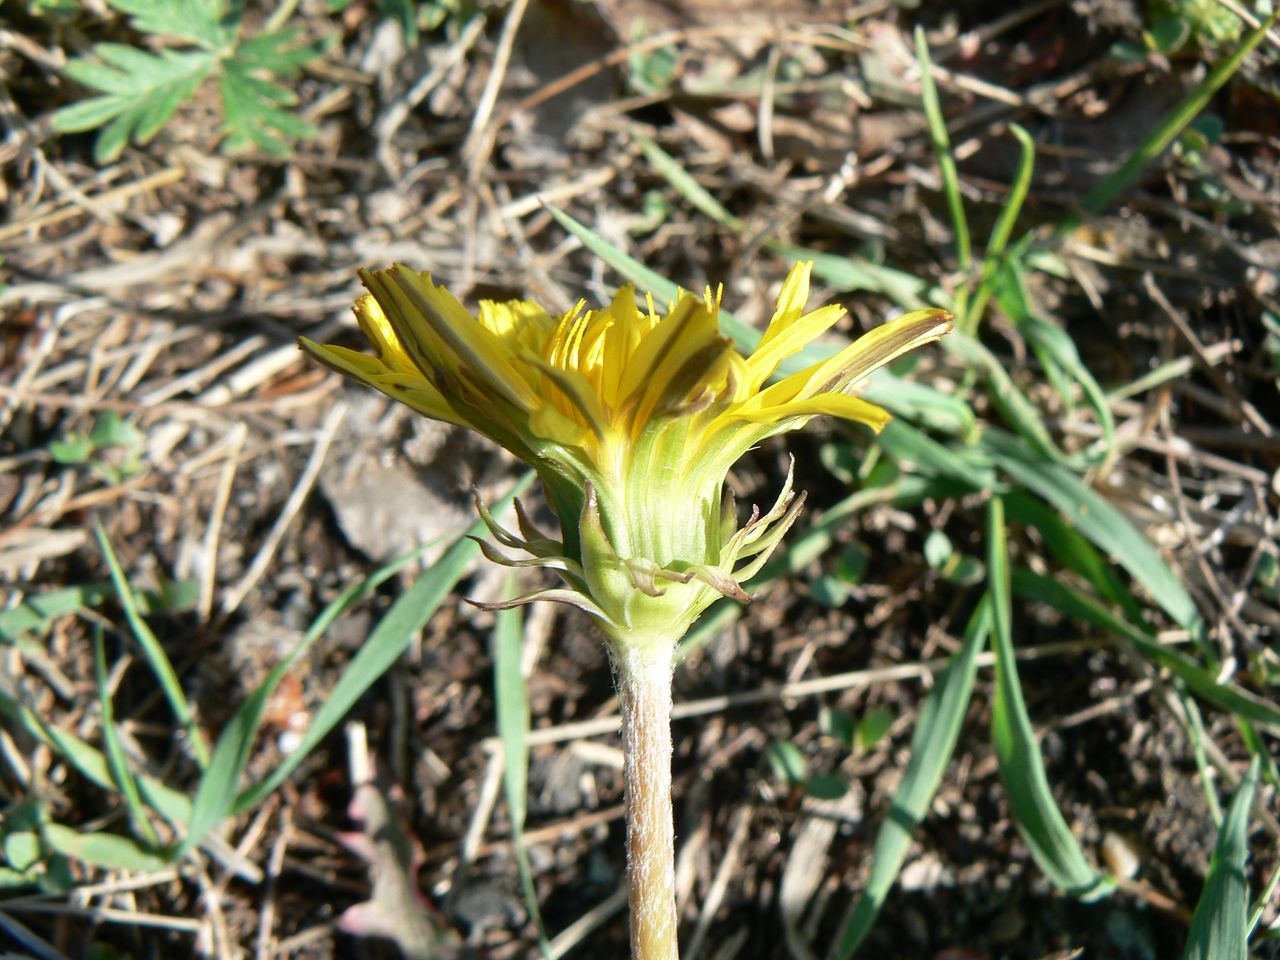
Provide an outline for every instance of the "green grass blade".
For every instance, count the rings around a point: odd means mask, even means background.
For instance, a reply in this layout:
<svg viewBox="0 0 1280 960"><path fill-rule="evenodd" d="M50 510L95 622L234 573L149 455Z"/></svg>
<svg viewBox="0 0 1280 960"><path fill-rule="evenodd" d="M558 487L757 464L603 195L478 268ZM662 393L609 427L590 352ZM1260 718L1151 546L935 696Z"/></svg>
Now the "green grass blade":
<svg viewBox="0 0 1280 960"><path fill-rule="evenodd" d="M1246 874L1248 822L1259 775L1259 760L1255 758L1237 791L1219 834L1204 887L1193 917L1184 960L1248 960L1248 888Z"/></svg>
<svg viewBox="0 0 1280 960"><path fill-rule="evenodd" d="M949 352L965 361L968 366L981 376L987 387L987 394L1006 422L1038 452L1039 459L1060 463L1066 459L1054 442L1036 407L1015 383L998 359L979 340L954 330L943 342L943 347Z"/></svg>
<svg viewBox="0 0 1280 960"><path fill-rule="evenodd" d="M1014 570L1012 585L1018 595L1027 599L1050 604L1068 616L1091 623L1129 641L1145 656L1183 681L1190 691L1205 701L1249 722L1280 731L1280 708L1270 701L1232 684L1220 684L1214 675L1183 654L1160 644L1143 630L1117 616L1100 603L1061 582L1026 569Z"/></svg>
<svg viewBox="0 0 1280 960"><path fill-rule="evenodd" d="M731 213L721 203L690 175L678 161L667 153L653 140L637 132L631 132L632 139L636 141L655 170L663 177L696 209L718 223L740 232L746 229L745 224Z"/></svg>
<svg viewBox="0 0 1280 960"><path fill-rule="evenodd" d="M1035 144L1031 136L1023 127L1015 123L1008 128L1018 142L1020 150L1019 159L1004 207L1000 211L989 238L983 266L996 267L1004 253L1029 190L1035 167Z"/></svg>
<svg viewBox="0 0 1280 960"><path fill-rule="evenodd" d="M1011 123L1009 130L1019 142L1020 152L1018 166L1005 203L993 227L985 254L978 290L965 315L958 320L958 328L971 335L976 332L991 296L997 273L1003 261L1003 255L1028 192L1034 171L1035 149L1034 141L1023 127ZM1025 244L1019 244L1011 258L1015 263L1024 256Z"/></svg>
<svg viewBox="0 0 1280 960"><path fill-rule="evenodd" d="M1248 923L1248 933L1252 938L1267 908L1280 886L1280 865L1277 865L1264 885L1263 889L1255 901L1250 911Z"/></svg>
<svg viewBox="0 0 1280 960"><path fill-rule="evenodd" d="M983 435L983 443L1001 468L1013 479L1057 508L1070 524L1134 577L1177 624L1199 637L1203 631L1203 622L1193 600L1176 576L1145 536L1115 507L1098 493L1083 483L1075 473L1061 465L1045 462L1024 444L1002 431L988 428Z"/></svg>
<svg viewBox="0 0 1280 960"><path fill-rule="evenodd" d="M148 817L115 724L114 709L109 684L104 641L101 626L97 626L94 635L95 673L97 682L106 759L113 778L129 809L132 821L151 848L158 846L158 839Z"/></svg>
<svg viewBox="0 0 1280 960"><path fill-rule="evenodd" d="M1042 500L1020 490L1005 496L1005 506L1009 519L1022 526L1032 528L1037 532L1052 555L1063 565L1086 579L1103 599L1119 606L1128 620L1136 623L1142 621L1142 609L1130 591L1125 586L1115 567L1105 560L1093 544Z"/></svg>
<svg viewBox="0 0 1280 960"><path fill-rule="evenodd" d="M1108 397L1081 359L1075 343L1066 331L1045 319L1032 305L1023 267L1015 262L1008 262L999 271L998 297L1002 311L1013 321L1025 336L1047 371L1056 367L1066 372L1079 385L1095 415L1102 432L1100 447L1109 456L1115 447L1115 424ZM1072 403L1074 399L1069 390L1059 390L1066 404Z"/></svg>
<svg viewBox="0 0 1280 960"><path fill-rule="evenodd" d="M1216 789L1216 778L1214 772L1210 767L1205 744L1207 737L1202 718L1196 702L1183 691L1178 690L1178 697L1184 716L1184 726L1189 738L1198 775L1198 779L1214 824L1220 829L1223 821L1223 816Z"/></svg>
<svg viewBox="0 0 1280 960"><path fill-rule="evenodd" d="M826 252L766 241L765 247L792 262L812 259L814 275L843 291L864 291L881 293L904 309L913 310L933 305L925 298L930 289L928 283L917 276L872 262L864 258L831 254ZM950 307L950 303L938 303L939 306Z"/></svg>
<svg viewBox="0 0 1280 960"><path fill-rule="evenodd" d="M882 369L875 373L860 394L864 399L890 410L897 417L905 418L941 433L961 437L968 437L976 425L977 418L968 403L960 397L943 393L923 383L898 377L886 370Z"/></svg>
<svg viewBox="0 0 1280 960"><path fill-rule="evenodd" d="M961 271L967 271L971 264L971 247L970 234L959 185L958 174L935 83L933 79L927 43L923 27L917 25L914 36L917 62L920 72L922 104L927 120L930 137L939 166L946 200L953 225L957 261Z"/></svg>
<svg viewBox="0 0 1280 960"><path fill-rule="evenodd" d="M1143 141L1115 172L1089 192L1081 203L1085 213L1098 215L1125 189L1134 181L1145 166L1161 154L1209 102L1214 95L1239 69L1248 55L1260 44L1270 30L1280 23L1280 10L1276 10L1257 28L1246 34L1238 48L1214 66L1208 74L1161 122ZM1080 222L1073 217L1059 227L1059 235L1070 233Z"/></svg>
<svg viewBox="0 0 1280 960"><path fill-rule="evenodd" d="M992 609L996 663L996 687L991 724L992 740L1013 818L1037 865L1058 888L1086 901L1110 892L1110 882L1093 871L1058 807L1050 789L1039 746L1034 735L1020 687L1013 644L1011 598L1003 502L995 496L988 503L988 583Z"/></svg>
<svg viewBox="0 0 1280 960"><path fill-rule="evenodd" d="M240 794L232 807L232 812L239 813L254 807L281 784L344 717L357 700L391 667L451 592L479 547L470 537L485 537L488 531L482 521L476 521L458 541L395 602L375 628L312 719L311 724L295 751L272 773ZM495 513L507 507L533 479L530 471L494 507Z"/></svg>
<svg viewBox="0 0 1280 960"><path fill-rule="evenodd" d="M154 634L140 614L136 598L121 567L104 528L100 524L95 526L95 533L103 555L109 566L111 579L134 637L139 644L150 667L160 683L162 692L179 724L185 729L196 758L202 768L209 764L209 749L202 732L195 721L193 713L172 664Z"/></svg>
<svg viewBox="0 0 1280 960"><path fill-rule="evenodd" d="M895 462L909 462L915 464L921 474L931 477L945 477L978 490L992 490L999 486L993 466L980 449L973 447L949 447L937 442L921 431L900 420L892 420L878 436L877 442Z"/></svg>
<svg viewBox="0 0 1280 960"><path fill-rule="evenodd" d="M56 752L89 781L108 791L117 791L117 785L106 757L82 739L52 726L34 712L0 690L0 714L16 729L21 729ZM145 803L175 826L185 827L191 817L191 803L187 797L150 778L143 776L135 778L139 793Z"/></svg>
<svg viewBox="0 0 1280 960"><path fill-rule="evenodd" d="M519 607L496 612L493 638L494 679L497 734L503 745L504 757L503 780L512 834L526 906L536 927L539 950L543 957L551 957L551 947L546 935L523 831L527 813L528 732L530 721L526 682L521 667L523 644L523 621ZM512 576L509 584L513 589L507 594L513 597L515 584Z"/></svg>
<svg viewBox="0 0 1280 960"><path fill-rule="evenodd" d="M972 693L978 658L992 629L990 598L984 596L968 623L962 647L952 657L923 704L912 739L910 760L889 812L877 833L870 875L842 929L831 955L836 960L851 958L875 922L910 847L913 832L928 810L953 753Z"/></svg>
<svg viewBox="0 0 1280 960"><path fill-rule="evenodd" d="M310 626L298 644L270 673L237 710L220 735L214 748L212 758L197 787L188 834L181 849L187 851L198 845L231 811L267 706L279 683L293 666L320 638L336 618L382 583L444 538L441 537L384 566L349 588L331 602Z"/></svg>

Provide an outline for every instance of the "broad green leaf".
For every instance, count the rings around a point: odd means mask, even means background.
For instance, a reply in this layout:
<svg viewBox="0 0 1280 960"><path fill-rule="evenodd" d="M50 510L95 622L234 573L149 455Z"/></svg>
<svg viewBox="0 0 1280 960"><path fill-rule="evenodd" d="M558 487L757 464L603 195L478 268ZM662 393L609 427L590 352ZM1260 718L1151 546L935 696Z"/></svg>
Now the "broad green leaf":
<svg viewBox="0 0 1280 960"><path fill-rule="evenodd" d="M838 776L831 774L817 774L807 779L804 783L804 789L807 794L819 800L837 800L846 795L849 789L849 784Z"/></svg>
<svg viewBox="0 0 1280 960"><path fill-rule="evenodd" d="M93 49L102 62L86 58L73 59L65 67L66 74L81 83L108 95L62 108L52 115L51 121L55 130L78 131L104 126L95 143L95 154L100 162L109 162L117 156L131 137L138 143L145 143L159 130L183 101L189 98L215 66L215 55L206 50L182 51L166 50L153 54L120 44L101 43Z"/></svg>
<svg viewBox="0 0 1280 960"><path fill-rule="evenodd" d="M234 61L224 63L220 84L224 113L224 128L227 134L226 148L232 152L256 147L269 156L283 158L291 154L287 139L304 139L315 135L316 128L293 113L276 105L294 103L294 94L278 84L255 76L252 68Z"/></svg>
<svg viewBox="0 0 1280 960"><path fill-rule="evenodd" d="M61 854L104 869L150 872L160 870L167 865L166 859L127 837L103 832L81 833L64 825L51 822L45 825L42 832L46 843L52 849Z"/></svg>
<svg viewBox="0 0 1280 960"><path fill-rule="evenodd" d="M852 748L856 742L857 730L857 719L847 711L836 707L823 706L819 714L819 727L824 734L838 740L848 748Z"/></svg>
<svg viewBox="0 0 1280 960"><path fill-rule="evenodd" d="M776 778L793 785L803 784L808 778L807 760L798 746L790 741L775 741L767 748L766 756Z"/></svg>
<svg viewBox="0 0 1280 960"><path fill-rule="evenodd" d="M81 132L99 127L116 117L122 109L120 99L116 96L102 96L88 99L60 108L52 117L52 124L55 129L62 132ZM92 451L87 451L85 457Z"/></svg>
<svg viewBox="0 0 1280 960"><path fill-rule="evenodd" d="M479 548L473 538L487 536L487 527L477 520L457 542L396 601L380 621L315 714L308 729L296 749L268 776L239 794L233 806L233 812L238 813L254 807L281 784L345 716L361 696L396 662L415 636L450 594ZM532 480L532 472L525 474L512 490L493 507L495 513L507 507Z"/></svg>
<svg viewBox="0 0 1280 960"><path fill-rule="evenodd" d="M140 446L145 442L145 436L135 425L125 420L116 411L106 411L98 416L90 433L89 438L96 448L121 447L130 448Z"/></svg>
<svg viewBox="0 0 1280 960"><path fill-rule="evenodd" d="M1062 513L1066 521L1106 553L1149 591L1152 597L1177 623L1198 638L1203 630L1203 622L1190 595L1151 544L1120 511L1094 490L1084 484L1076 474L1064 466L1047 462L1007 433L989 427L983 434L983 443L1000 467L1017 482L1046 500Z"/></svg>
<svg viewBox="0 0 1280 960"><path fill-rule="evenodd" d="M888 734L894 719L893 713L884 709L872 709L865 714L858 720L855 742L856 748L863 751L871 749L875 746Z"/></svg>
<svg viewBox="0 0 1280 960"><path fill-rule="evenodd" d="M1219 834L1204 887L1193 917L1184 960L1248 960L1248 888L1246 874L1248 823L1259 774L1259 760L1255 757L1237 791Z"/></svg>
<svg viewBox="0 0 1280 960"><path fill-rule="evenodd" d="M297 43L302 34L298 28L290 28L265 34L243 41L237 45L234 60L244 67L268 70L278 76L289 77L297 75L303 66L322 54L333 45L336 35L311 43ZM296 97L289 92L290 102L296 102Z"/></svg>
<svg viewBox="0 0 1280 960"><path fill-rule="evenodd" d="M851 958L875 922L908 852L914 830L928 811L953 753L972 693L978 657L986 643L992 624L989 598L984 596L970 619L961 648L953 655L924 702L912 737L910 759L890 809L877 832L870 874L844 923L831 955L838 960Z"/></svg>
<svg viewBox="0 0 1280 960"><path fill-rule="evenodd" d="M43 849L39 834L33 831L15 830L4 835L3 856L8 865L14 869L24 873L39 862L43 855Z"/></svg>
<svg viewBox="0 0 1280 960"><path fill-rule="evenodd" d="M1085 901L1110 893L1111 883L1093 870L1057 806L1050 789L1041 754L1022 695L1017 670L1012 634L1010 589L1003 507L1000 497L993 497L988 503L988 553L989 589L996 660L996 687L991 720L992 740L1013 818L1037 865L1057 887Z"/></svg>

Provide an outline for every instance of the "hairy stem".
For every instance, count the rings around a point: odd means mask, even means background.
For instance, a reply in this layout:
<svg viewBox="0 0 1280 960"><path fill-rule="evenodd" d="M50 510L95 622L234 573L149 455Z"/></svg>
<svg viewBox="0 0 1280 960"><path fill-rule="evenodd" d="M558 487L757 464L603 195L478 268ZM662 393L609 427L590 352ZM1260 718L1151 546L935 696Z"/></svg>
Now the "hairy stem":
<svg viewBox="0 0 1280 960"><path fill-rule="evenodd" d="M678 960L674 865L674 839L671 792L671 684L674 644L659 643L643 649L615 649L618 688L622 707L625 766L626 813L631 922L630 932L632 960Z"/></svg>

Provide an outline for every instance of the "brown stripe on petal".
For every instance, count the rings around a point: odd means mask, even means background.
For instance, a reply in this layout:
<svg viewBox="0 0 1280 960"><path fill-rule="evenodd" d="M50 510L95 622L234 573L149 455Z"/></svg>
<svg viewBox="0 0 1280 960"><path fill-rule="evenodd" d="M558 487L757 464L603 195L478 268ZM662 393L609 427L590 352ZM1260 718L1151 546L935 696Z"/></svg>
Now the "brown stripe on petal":
<svg viewBox="0 0 1280 960"><path fill-rule="evenodd" d="M803 392L809 396L825 393L841 392L850 385L863 379L872 372L911 350L939 339L952 329L952 315L940 310L903 326L891 335L875 338L875 330L854 342L853 348L864 340L873 340L851 358L849 364L819 385L807 385Z"/></svg>
<svg viewBox="0 0 1280 960"><path fill-rule="evenodd" d="M687 415L706 408L714 401L716 394L711 384L705 383L708 372L713 370L717 359L732 347L731 341L718 337L715 341L695 351L667 381L660 399L655 405L655 413L668 416ZM690 394L700 386L704 389L691 398Z"/></svg>

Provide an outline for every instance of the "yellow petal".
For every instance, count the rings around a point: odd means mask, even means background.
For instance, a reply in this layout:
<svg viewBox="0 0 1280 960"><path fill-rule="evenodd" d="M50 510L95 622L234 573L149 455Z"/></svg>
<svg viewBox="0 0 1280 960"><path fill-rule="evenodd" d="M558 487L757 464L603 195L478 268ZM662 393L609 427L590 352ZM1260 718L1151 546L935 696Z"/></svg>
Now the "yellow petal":
<svg viewBox="0 0 1280 960"><path fill-rule="evenodd" d="M765 337L746 360L752 375L748 385L753 390L759 388L777 369L783 360L801 350L839 321L846 313L844 307L832 304L801 316L797 313L785 314L776 314L767 331Z"/></svg>
<svg viewBox="0 0 1280 960"><path fill-rule="evenodd" d="M304 351L335 371L374 388L395 400L403 402L430 418L460 425L468 425L448 404L438 390L415 370L409 372L390 369L379 358L341 346L320 344L300 336L299 345Z"/></svg>
<svg viewBox="0 0 1280 960"><path fill-rule="evenodd" d="M358 298L352 308L361 329L381 360L392 369L410 370L415 369L412 361L397 337L394 330L374 297L367 293Z"/></svg>
<svg viewBox="0 0 1280 960"><path fill-rule="evenodd" d="M836 323L846 312L840 305L830 305L804 315L804 311L808 298L812 261L798 261L791 269L783 284L774 314L759 343L747 361L751 372L749 387L753 392L770 377L785 358L797 352Z"/></svg>
<svg viewBox="0 0 1280 960"><path fill-rule="evenodd" d="M538 398L511 364L511 348L472 317L448 291L433 284L428 274L418 273L402 265L397 265L388 270L362 274L362 278L377 298L401 343L419 368L426 374L442 366L460 380L477 380L510 403L529 411L538 406Z"/></svg>
<svg viewBox="0 0 1280 960"><path fill-rule="evenodd" d="M840 393L827 393L771 406L764 406L750 411L736 412L730 415L757 422L778 422L821 415L832 416L864 424L879 432L893 418L887 411L858 397Z"/></svg>
<svg viewBox="0 0 1280 960"><path fill-rule="evenodd" d="M664 363L681 330L697 313L705 311L700 301L686 293L682 293L667 315L659 320L651 329L644 331L626 363L619 392L624 401L634 403L659 367ZM643 327L644 323L638 316L637 325Z"/></svg>
<svg viewBox="0 0 1280 960"><path fill-rule="evenodd" d="M480 324L501 339L516 343L528 350L538 351L545 340L550 330L554 329L555 322L541 306L531 301L525 300L498 302L485 300L479 303L478 320Z"/></svg>
<svg viewBox="0 0 1280 960"><path fill-rule="evenodd" d="M764 392L760 397L776 403L779 399L805 398L824 393L836 393L860 382L876 369L891 362L912 349L937 340L951 329L951 315L942 310L926 309L913 312L884 324L867 333L829 359L813 365L786 378Z"/></svg>

